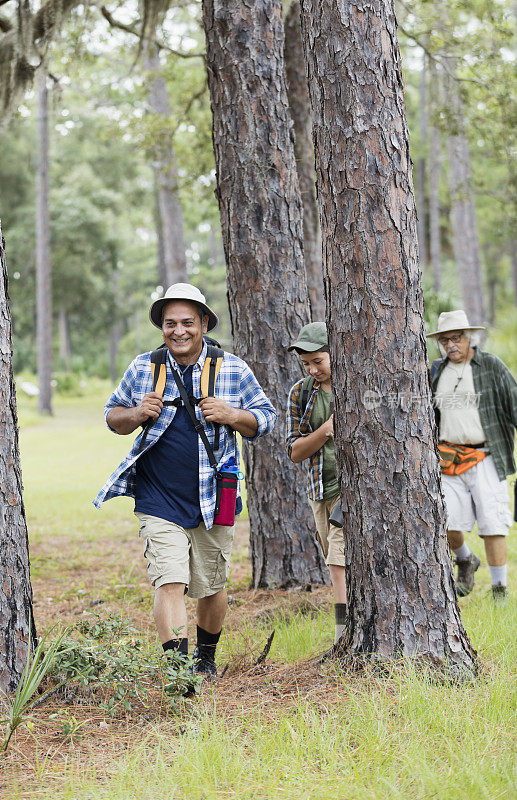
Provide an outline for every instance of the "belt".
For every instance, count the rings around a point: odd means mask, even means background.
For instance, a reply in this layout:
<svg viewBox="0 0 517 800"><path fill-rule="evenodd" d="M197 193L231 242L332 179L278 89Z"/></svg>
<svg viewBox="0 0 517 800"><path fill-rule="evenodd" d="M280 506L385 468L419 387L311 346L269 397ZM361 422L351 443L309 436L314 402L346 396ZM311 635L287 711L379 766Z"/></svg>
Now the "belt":
<svg viewBox="0 0 517 800"><path fill-rule="evenodd" d="M483 442L475 444L469 444L463 443L461 444L448 442L444 440L440 440L439 444L445 444L454 446L458 446L470 448L475 449L480 449L486 447L487 447L487 443Z"/></svg>

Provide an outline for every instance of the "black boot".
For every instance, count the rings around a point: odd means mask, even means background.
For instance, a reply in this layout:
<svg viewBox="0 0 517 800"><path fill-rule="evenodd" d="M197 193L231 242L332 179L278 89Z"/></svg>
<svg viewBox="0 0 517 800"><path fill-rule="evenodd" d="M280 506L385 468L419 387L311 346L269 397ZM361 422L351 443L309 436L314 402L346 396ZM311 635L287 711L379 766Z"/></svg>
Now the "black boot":
<svg viewBox="0 0 517 800"><path fill-rule="evenodd" d="M217 676L217 670L215 660L215 650L220 637L221 632L214 634L207 631L197 625L197 645L193 654L193 672L205 675L214 680Z"/></svg>

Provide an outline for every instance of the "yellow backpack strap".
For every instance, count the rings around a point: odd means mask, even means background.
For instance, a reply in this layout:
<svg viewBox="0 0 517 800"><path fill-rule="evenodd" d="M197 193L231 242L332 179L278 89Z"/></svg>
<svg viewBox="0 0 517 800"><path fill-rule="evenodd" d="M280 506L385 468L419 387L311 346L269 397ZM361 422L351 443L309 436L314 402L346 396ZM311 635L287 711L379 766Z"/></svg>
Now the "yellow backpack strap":
<svg viewBox="0 0 517 800"><path fill-rule="evenodd" d="M163 397L166 381L166 368L167 348L159 348L151 353L151 367L153 382L153 391Z"/></svg>
<svg viewBox="0 0 517 800"><path fill-rule="evenodd" d="M152 352L150 357L151 363L151 368L153 383L153 391L163 396L166 382L166 371L167 347L162 347ZM137 454L141 453L144 447L150 427L152 427L154 420L150 418L143 424L143 430L138 447Z"/></svg>
<svg viewBox="0 0 517 800"><path fill-rule="evenodd" d="M219 348L208 345L207 350L207 356L204 363L200 382L202 398L215 396L215 384L223 361L224 351Z"/></svg>

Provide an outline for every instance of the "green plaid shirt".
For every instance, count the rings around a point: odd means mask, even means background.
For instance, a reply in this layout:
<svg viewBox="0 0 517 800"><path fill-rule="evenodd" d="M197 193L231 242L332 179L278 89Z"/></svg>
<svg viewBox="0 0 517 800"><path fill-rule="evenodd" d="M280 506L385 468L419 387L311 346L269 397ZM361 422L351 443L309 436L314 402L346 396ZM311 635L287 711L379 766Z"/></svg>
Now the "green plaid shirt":
<svg viewBox="0 0 517 800"><path fill-rule="evenodd" d="M315 381L313 388L308 397L306 408L303 414L300 407L302 385L305 379L302 379L291 388L288 398L285 441L287 453L291 457L292 448L295 441L301 437L312 432L310 421L311 414L317 397L320 384ZM309 467L307 475L307 485L308 495L311 500L322 500L324 492L323 481L323 447L309 458Z"/></svg>
<svg viewBox="0 0 517 800"><path fill-rule="evenodd" d="M479 400L479 416L500 481L516 471L514 456L514 432L517 427L517 383L507 367L497 356L475 348L475 353L471 360L474 388ZM432 387L434 393L443 370L448 360L444 358L433 376ZM439 424L439 409L434 410Z"/></svg>

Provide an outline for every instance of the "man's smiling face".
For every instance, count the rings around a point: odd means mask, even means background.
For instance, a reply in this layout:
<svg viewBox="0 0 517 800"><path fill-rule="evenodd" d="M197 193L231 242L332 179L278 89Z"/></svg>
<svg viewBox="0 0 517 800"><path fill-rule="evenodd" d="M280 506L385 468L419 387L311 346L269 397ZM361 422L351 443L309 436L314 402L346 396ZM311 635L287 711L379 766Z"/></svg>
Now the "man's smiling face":
<svg viewBox="0 0 517 800"><path fill-rule="evenodd" d="M162 322L162 332L164 340L169 350L179 364L193 364L199 356L203 347L203 334L207 332L208 320L208 315L203 315L203 324L201 320L201 310L194 302L174 300L166 304L163 309Z"/></svg>

